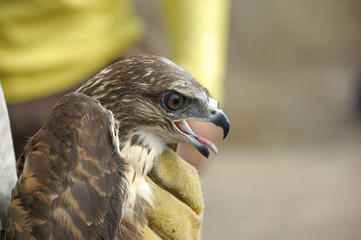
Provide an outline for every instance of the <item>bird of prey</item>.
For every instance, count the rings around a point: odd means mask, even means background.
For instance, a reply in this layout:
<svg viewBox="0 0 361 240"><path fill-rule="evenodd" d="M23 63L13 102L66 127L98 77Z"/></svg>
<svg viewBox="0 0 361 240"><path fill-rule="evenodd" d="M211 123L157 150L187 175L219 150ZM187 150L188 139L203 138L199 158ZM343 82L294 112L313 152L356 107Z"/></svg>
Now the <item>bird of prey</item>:
<svg viewBox="0 0 361 240"><path fill-rule="evenodd" d="M186 70L178 66L166 58L147 55L141 55L122 60L111 65L103 70L81 86L76 92L66 95L57 103L40 129L28 142L23 153L17 163L17 167L19 178L12 192L12 198L9 208L5 239L141 239L142 230L146 223L145 207L151 207L152 199L151 189L145 181L145 177L157 160L158 156L168 149L168 145L176 143L186 143L192 145L205 156L210 155L207 147L217 153L215 145L206 139L195 134L186 123L186 119L192 119L211 122L223 128L225 138L230 128L229 121L217 102L211 98L208 91Z"/></svg>

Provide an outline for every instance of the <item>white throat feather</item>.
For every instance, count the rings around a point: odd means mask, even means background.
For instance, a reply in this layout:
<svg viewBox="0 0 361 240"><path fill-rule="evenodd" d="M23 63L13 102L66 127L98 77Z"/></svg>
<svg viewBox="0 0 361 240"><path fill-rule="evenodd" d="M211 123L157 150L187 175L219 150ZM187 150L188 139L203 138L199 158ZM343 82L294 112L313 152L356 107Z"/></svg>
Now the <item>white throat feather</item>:
<svg viewBox="0 0 361 240"><path fill-rule="evenodd" d="M152 205L152 194L150 186L145 180L146 176L152 168L155 161L157 161L159 155L165 151L167 147L160 137L153 133L152 133L141 130L133 133L129 140L125 142L123 146L121 146L121 156L127 161L129 168L125 175L128 182L128 199L125 206L127 210L126 210L125 214L132 215L132 210L137 198L143 198L148 204Z"/></svg>

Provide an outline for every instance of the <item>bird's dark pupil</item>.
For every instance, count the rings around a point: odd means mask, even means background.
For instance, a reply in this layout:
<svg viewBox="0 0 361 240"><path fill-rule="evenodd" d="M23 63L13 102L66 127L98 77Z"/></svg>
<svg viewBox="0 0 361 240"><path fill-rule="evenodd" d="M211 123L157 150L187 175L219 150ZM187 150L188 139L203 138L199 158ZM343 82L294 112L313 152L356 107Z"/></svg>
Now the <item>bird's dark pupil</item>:
<svg viewBox="0 0 361 240"><path fill-rule="evenodd" d="M175 110L179 109L183 104L184 102L184 97L181 95L176 93L172 93L167 96L166 104L168 109Z"/></svg>
<svg viewBox="0 0 361 240"><path fill-rule="evenodd" d="M178 104L180 101L179 97L177 95L173 100L173 104L175 105L179 105Z"/></svg>

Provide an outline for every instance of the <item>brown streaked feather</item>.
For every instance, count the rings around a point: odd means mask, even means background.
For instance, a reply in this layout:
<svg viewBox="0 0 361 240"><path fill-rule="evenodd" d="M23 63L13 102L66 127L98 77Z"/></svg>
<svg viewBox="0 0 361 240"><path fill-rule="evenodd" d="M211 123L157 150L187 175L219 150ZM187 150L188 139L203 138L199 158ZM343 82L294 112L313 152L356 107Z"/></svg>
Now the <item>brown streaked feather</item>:
<svg viewBox="0 0 361 240"><path fill-rule="evenodd" d="M18 162L20 177L13 191L9 211L8 225L4 239L113 239L118 230L118 225L122 218L122 204L126 198L125 189L126 181L124 177L125 164L114 144L115 138L112 128L112 114L101 106L96 100L79 93L67 95L59 101L42 127L26 146L23 155L24 163Z"/></svg>
<svg viewBox="0 0 361 240"><path fill-rule="evenodd" d="M145 208L150 207L148 203L141 198L137 198L133 208L134 214L132 217L126 216L123 217L122 221L119 225L118 235L116 239L121 240L138 240L143 239L143 235L142 234L144 230L144 227L147 223L145 211Z"/></svg>
<svg viewBox="0 0 361 240"><path fill-rule="evenodd" d="M175 122L187 119L200 119L209 120L210 93L191 76L189 72L166 59L157 56L141 55L114 63L93 77L76 91L78 93L67 95L57 104L41 129L28 143L23 154L17 162L18 173L20 177L14 190L9 212L9 222L6 234L7 239L123 239L140 239L146 223L145 207L152 204L152 195L150 186L146 183L145 178L160 155L167 149L167 145L176 143L203 144L194 137L181 133ZM167 107L167 95L177 92L187 99L186 104L175 112Z"/></svg>
<svg viewBox="0 0 361 240"><path fill-rule="evenodd" d="M176 65L165 58L148 55L140 55L125 59L114 63L93 77L87 82L80 87L77 91L98 99L103 106L113 112L115 119L121 121L119 128L119 133L128 132L141 126L155 126L163 128L171 133L175 131L171 126L169 119L164 117L164 113L160 108L160 96L164 91L169 90L185 91L191 96L205 95L208 100L209 93L188 71ZM120 143L129 140L129 135L120 135ZM182 117L187 118L186 114Z"/></svg>

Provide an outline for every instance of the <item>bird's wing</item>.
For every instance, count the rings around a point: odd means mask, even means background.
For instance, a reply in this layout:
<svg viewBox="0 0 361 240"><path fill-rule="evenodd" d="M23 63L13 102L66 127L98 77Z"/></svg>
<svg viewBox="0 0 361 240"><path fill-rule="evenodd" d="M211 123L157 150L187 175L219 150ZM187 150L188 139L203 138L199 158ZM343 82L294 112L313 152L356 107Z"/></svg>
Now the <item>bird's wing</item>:
<svg viewBox="0 0 361 240"><path fill-rule="evenodd" d="M53 109L44 125L28 143L23 154L24 164L18 182L13 190L5 239L112 239L122 216L122 204L125 200L125 191L124 162L119 153L114 119L111 113L100 105L96 100L79 93L75 93L64 96Z"/></svg>

